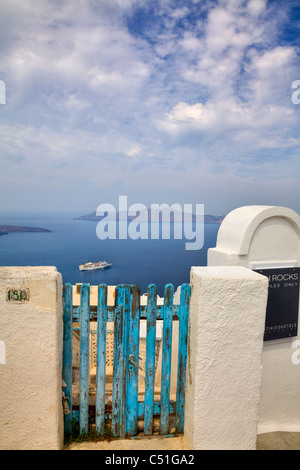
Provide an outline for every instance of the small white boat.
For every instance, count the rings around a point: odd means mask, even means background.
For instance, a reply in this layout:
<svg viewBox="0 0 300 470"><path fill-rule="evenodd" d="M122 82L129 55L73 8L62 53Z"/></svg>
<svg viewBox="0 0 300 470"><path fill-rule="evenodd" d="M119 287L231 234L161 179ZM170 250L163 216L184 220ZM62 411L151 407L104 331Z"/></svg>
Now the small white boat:
<svg viewBox="0 0 300 470"><path fill-rule="evenodd" d="M93 262L88 262L84 264L79 266L79 270L82 271L98 270L99 269L103 270L104 268L112 266L112 264L105 261L98 261L100 262L92 263Z"/></svg>

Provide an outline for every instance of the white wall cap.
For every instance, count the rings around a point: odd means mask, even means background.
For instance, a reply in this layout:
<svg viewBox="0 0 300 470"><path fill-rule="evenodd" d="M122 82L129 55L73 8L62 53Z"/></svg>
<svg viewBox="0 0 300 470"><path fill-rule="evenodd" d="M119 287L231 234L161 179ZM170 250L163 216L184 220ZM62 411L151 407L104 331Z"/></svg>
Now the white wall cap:
<svg viewBox="0 0 300 470"><path fill-rule="evenodd" d="M268 282L267 278L245 267L239 266L209 266L205 267L199 266L201 267L191 267L191 274L192 276L196 275L204 279L226 279L255 280L260 280Z"/></svg>
<svg viewBox="0 0 300 470"><path fill-rule="evenodd" d="M265 220L272 217L281 217L286 219L295 226L298 231L300 237L300 216L294 211L288 208L277 206L246 206L235 209L226 216L221 225L218 233L217 242L217 248L221 250L227 251L241 255L246 255L248 254L251 241L253 234L257 227Z"/></svg>
<svg viewBox="0 0 300 470"><path fill-rule="evenodd" d="M0 266L0 279L9 279L23 277L43 278L46 276L56 276L58 273L57 268L53 266Z"/></svg>

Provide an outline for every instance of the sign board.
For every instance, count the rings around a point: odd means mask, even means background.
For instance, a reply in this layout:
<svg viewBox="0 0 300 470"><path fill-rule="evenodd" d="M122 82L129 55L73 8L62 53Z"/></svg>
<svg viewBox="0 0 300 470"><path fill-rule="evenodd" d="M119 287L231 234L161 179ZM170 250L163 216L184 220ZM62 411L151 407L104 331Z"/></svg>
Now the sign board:
<svg viewBox="0 0 300 470"><path fill-rule="evenodd" d="M28 288L24 287L20 288L8 288L7 291L6 300L9 302L19 303L23 303L29 301L30 297L30 292Z"/></svg>
<svg viewBox="0 0 300 470"><path fill-rule="evenodd" d="M300 267L279 267L281 268L255 269L257 273L267 276L269 280L268 301L267 305L265 331L264 336L264 341L293 337L297 336L298 330L299 300L299 291Z"/></svg>

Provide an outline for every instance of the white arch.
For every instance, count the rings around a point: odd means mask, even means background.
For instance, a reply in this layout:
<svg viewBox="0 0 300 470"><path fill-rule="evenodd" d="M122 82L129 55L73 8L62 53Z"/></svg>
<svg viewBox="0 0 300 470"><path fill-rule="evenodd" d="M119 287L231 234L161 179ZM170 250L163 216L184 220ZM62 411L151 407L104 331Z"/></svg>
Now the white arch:
<svg viewBox="0 0 300 470"><path fill-rule="evenodd" d="M249 251L251 240L255 230L265 220L272 217L283 217L296 227L300 238L300 216L294 211L285 207L275 206L245 206L234 210L227 215L221 225L218 233L217 242L217 248L226 251L232 252L241 255L247 255Z"/></svg>

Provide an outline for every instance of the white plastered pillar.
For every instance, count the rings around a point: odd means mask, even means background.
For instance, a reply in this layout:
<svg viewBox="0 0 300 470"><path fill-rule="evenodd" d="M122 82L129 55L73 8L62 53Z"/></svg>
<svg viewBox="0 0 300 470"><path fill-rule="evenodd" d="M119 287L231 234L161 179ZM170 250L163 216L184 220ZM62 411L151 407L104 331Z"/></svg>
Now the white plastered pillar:
<svg viewBox="0 0 300 470"><path fill-rule="evenodd" d="M191 268L191 288L190 323L188 357L184 438L187 448L199 450L255 450L256 444L258 417L258 408L261 380L261 357L264 326L264 316L266 309L268 285L267 278L242 267L233 267L201 267Z"/></svg>
<svg viewBox="0 0 300 470"><path fill-rule="evenodd" d="M0 450L58 450L63 448L64 431L63 426L62 391L62 359L63 337L62 288L61 276L54 267L0 267L0 340L2 347L0 363Z"/></svg>

